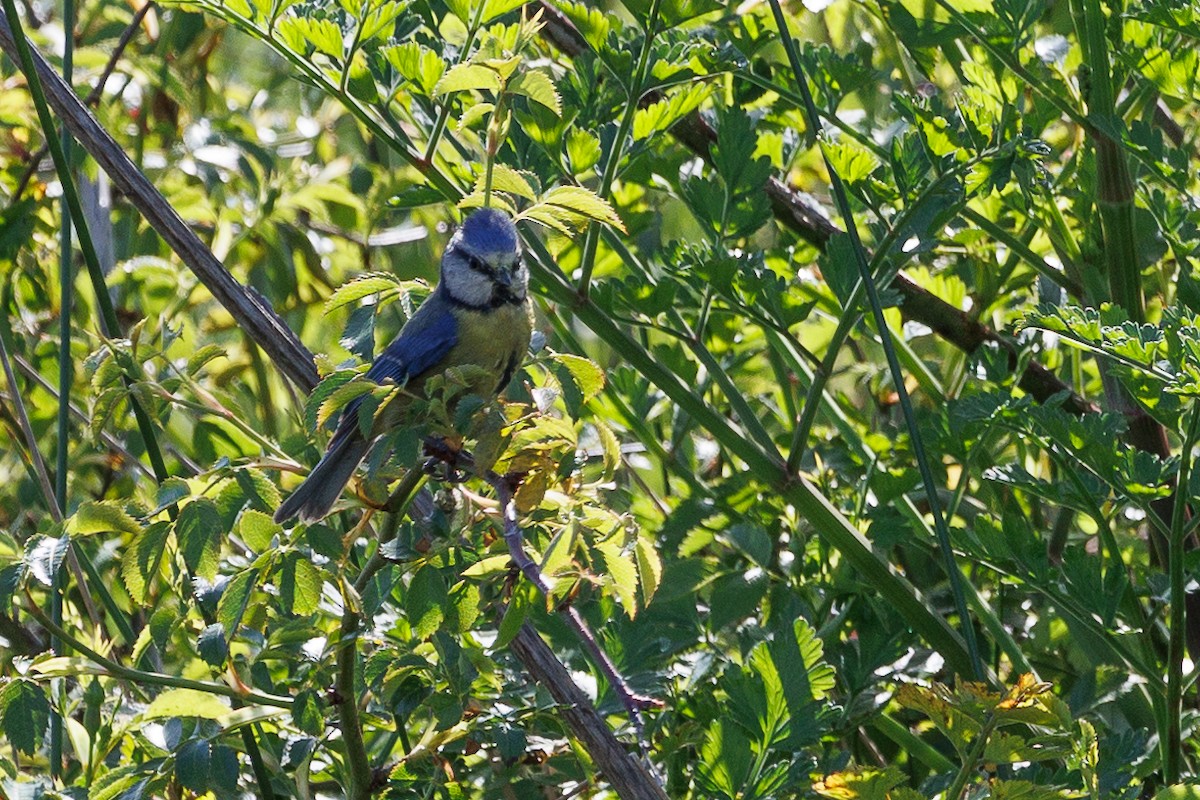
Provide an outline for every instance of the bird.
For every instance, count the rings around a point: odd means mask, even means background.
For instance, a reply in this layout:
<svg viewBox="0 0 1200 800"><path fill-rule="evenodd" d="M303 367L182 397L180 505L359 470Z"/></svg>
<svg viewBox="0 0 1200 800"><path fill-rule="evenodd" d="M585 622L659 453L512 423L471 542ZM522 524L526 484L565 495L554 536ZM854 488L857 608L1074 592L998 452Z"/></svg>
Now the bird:
<svg viewBox="0 0 1200 800"><path fill-rule="evenodd" d="M420 395L427 379L454 367L477 366L485 380L494 377L494 386L485 387L495 397L507 386L522 363L532 337L533 313L528 291L528 274L514 221L504 211L485 207L470 214L450 239L441 259L438 285L366 372L366 377L379 384L389 381L404 385L409 393ZM277 510L273 519L281 524L297 517L305 525L327 517L355 470L375 442L397 425L407 423L403 410L377 415L369 436L364 436L359 424L357 400L347 406L323 456L304 481Z"/></svg>

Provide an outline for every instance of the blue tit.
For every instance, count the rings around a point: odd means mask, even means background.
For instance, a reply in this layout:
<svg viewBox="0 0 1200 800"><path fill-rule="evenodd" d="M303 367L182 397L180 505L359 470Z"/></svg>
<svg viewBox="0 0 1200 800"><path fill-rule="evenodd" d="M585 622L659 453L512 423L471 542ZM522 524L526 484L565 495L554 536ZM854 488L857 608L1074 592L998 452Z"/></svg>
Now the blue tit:
<svg viewBox="0 0 1200 800"><path fill-rule="evenodd" d="M378 383L389 381L405 385L410 394L422 395L425 379L453 367L476 366L487 380L495 382L484 390L497 394L508 384L528 350L532 331L532 307L527 294L528 272L523 262L518 235L512 220L502 211L485 208L472 213L452 237L442 257L439 284L368 370L366 377ZM357 401L348 405L321 461L273 516L279 524L297 516L306 524L326 517L372 444L396 425L405 424L403 411L377 415L370 437L364 437L359 426Z"/></svg>

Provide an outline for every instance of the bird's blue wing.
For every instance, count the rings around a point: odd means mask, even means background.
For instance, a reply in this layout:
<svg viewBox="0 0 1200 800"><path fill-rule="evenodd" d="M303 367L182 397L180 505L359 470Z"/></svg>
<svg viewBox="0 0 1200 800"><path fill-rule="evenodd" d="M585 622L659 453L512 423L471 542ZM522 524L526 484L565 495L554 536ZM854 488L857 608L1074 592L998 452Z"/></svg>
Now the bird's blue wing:
<svg viewBox="0 0 1200 800"><path fill-rule="evenodd" d="M429 297L397 337L376 359L365 376L378 383L388 379L401 383L430 369L446 356L458 341L458 325L453 313L436 294Z"/></svg>
<svg viewBox="0 0 1200 800"><path fill-rule="evenodd" d="M378 384L388 379L401 384L429 370L445 357L458 341L458 325L453 313L436 293L426 300L393 341L376 359L365 376ZM357 411L363 399L357 398L345 406L330 447L355 434L358 429Z"/></svg>

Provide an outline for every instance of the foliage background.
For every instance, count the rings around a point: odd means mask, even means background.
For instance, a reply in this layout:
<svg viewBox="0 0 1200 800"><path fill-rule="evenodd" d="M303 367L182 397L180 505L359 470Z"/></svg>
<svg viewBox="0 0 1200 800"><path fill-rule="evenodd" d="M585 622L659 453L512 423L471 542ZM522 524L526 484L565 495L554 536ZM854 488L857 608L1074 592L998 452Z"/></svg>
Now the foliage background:
<svg viewBox="0 0 1200 800"><path fill-rule="evenodd" d="M431 483L437 501L413 517L363 515L359 502L323 524L283 532L268 517L325 440L315 423L348 397L333 388L395 332L425 291L460 205L476 205L491 168L493 199L523 211L544 343L508 394L506 437L484 422L479 449L529 475L518 497L530 549L636 690L664 703L647 714L648 760L672 797L1138 797L1194 776L1195 672L1183 649L1192 522L1174 487L1192 488L1196 346L1195 106L1200 6L1162 1L810 2L781 9L800 46L789 55L772 5L652 0L604 8L509 3L196 0L149 12L94 106L100 121L237 279L263 295L333 376L306 402L78 149L73 159L120 329L105 336L93 286L68 257L69 339L62 330L62 182L32 157L44 141L21 73L3 61L0 150L3 345L18 374L4 391L0 534L5 794L103 797L264 796L605 796L609 780L506 645L526 619L548 640L632 751L630 718L571 633L525 585L513 591L488 485ZM86 92L133 15L126 5L95 0L78 9L72 80ZM361 493L377 502L416 456L416 437L399 435L393 460L376 459ZM22 12L40 50L62 56L64 9L33 3ZM169 478L155 480L131 400L145 408ZM75 412L63 436L56 424L63 341L75 368L64 378ZM61 478L62 523L34 469L38 452ZM63 581L61 656L49 652L54 580ZM878 276L879 308L856 285L861 260ZM585 196L552 191L579 184L612 204L621 224ZM863 245L840 231L839 199L848 204ZM815 104L806 111L798 65Z"/></svg>

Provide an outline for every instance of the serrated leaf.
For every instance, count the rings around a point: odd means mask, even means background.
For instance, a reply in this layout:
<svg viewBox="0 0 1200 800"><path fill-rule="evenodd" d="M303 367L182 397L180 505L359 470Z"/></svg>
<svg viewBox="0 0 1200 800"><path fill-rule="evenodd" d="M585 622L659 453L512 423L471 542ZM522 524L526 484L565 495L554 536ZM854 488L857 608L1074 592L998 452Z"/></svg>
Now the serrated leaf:
<svg viewBox="0 0 1200 800"><path fill-rule="evenodd" d="M230 712L230 706L215 695L194 689L180 688L171 688L160 693L141 716L143 720L184 717L217 720Z"/></svg>
<svg viewBox="0 0 1200 800"><path fill-rule="evenodd" d="M145 605L149 599L149 594L154 578L158 575L171 525L164 520L150 525L129 544L122 556L122 575L127 591L136 602Z"/></svg>
<svg viewBox="0 0 1200 800"><path fill-rule="evenodd" d="M311 45L318 52L336 59L342 59L344 46L342 31L332 20L310 17L287 17L278 23L277 30L288 44L298 52L307 53L304 43Z"/></svg>
<svg viewBox="0 0 1200 800"><path fill-rule="evenodd" d="M27 679L16 679L10 681L0 689L0 727L13 747L31 757L36 754L48 728L50 708L45 692L41 686Z"/></svg>
<svg viewBox="0 0 1200 800"><path fill-rule="evenodd" d="M315 612L319 605L323 584L321 572L308 558L297 552L291 552L286 557L276 582L279 588L284 609L290 613L300 616L307 616Z"/></svg>
<svg viewBox="0 0 1200 800"><path fill-rule="evenodd" d="M67 529L70 533L81 535L109 532L130 533L138 533L142 528L124 509L121 505L111 501L86 501L80 505L76 512L67 522Z"/></svg>
<svg viewBox="0 0 1200 800"><path fill-rule="evenodd" d="M562 117L561 101L557 91L548 76L541 71L529 70L520 73L510 80L506 89L511 93L524 96L538 103L551 111L557 116Z"/></svg>
<svg viewBox="0 0 1200 800"><path fill-rule="evenodd" d="M400 291L401 283L399 279L391 275L382 273L370 273L358 277L342 285L335 290L326 301L324 309L325 314L368 296L391 291Z"/></svg>
<svg viewBox="0 0 1200 800"><path fill-rule="evenodd" d="M187 481L176 477L169 477L160 484L156 492L156 508L147 516L152 517L173 506L189 496L191 491Z"/></svg>
<svg viewBox="0 0 1200 800"><path fill-rule="evenodd" d="M638 585L637 571L632 558L624 554L620 545L611 539L597 543L594 547L602 556L607 573L628 616L632 618L636 616L637 608L636 596Z"/></svg>
<svg viewBox="0 0 1200 800"><path fill-rule="evenodd" d="M223 625L219 623L213 623L202 630L197 639L197 650L203 660L212 667L223 667L229 655L228 640L225 634Z"/></svg>
<svg viewBox="0 0 1200 800"><path fill-rule="evenodd" d="M209 783L209 775L211 763L211 743L206 739L193 739L184 743L175 753L175 773L180 784L191 791L200 794L207 792Z"/></svg>
<svg viewBox="0 0 1200 800"><path fill-rule="evenodd" d="M342 386L354 379L359 373L352 370L341 370L330 375L324 379L313 389L305 403L305 419L306 427L311 431L315 431L318 427L317 419L320 408L329 397Z"/></svg>
<svg viewBox="0 0 1200 800"><path fill-rule="evenodd" d="M594 362L589 359L572 354L556 353L551 357L566 369L579 390L585 403L598 395L604 387L605 379L603 370Z"/></svg>
<svg viewBox="0 0 1200 800"><path fill-rule="evenodd" d="M322 709L322 703L318 694L311 689L304 689L297 693L292 703L292 719L300 730L315 736L320 735L324 732L325 724Z"/></svg>
<svg viewBox="0 0 1200 800"><path fill-rule="evenodd" d="M223 532L220 513L215 503L207 498L197 498L183 507L175 524L176 540L186 565L193 574L209 579L215 576L218 568L221 542Z"/></svg>
<svg viewBox="0 0 1200 800"><path fill-rule="evenodd" d="M371 381L364 379L353 381L339 387L321 404L317 417L317 427L323 427L333 415L344 408L355 399L369 393L375 389L376 385Z"/></svg>
<svg viewBox="0 0 1200 800"><path fill-rule="evenodd" d="M530 173L519 171L505 165L497 163L493 165L492 184L493 191L503 191L530 200L534 200L536 196L535 192L527 177ZM485 171L481 171L475 180L475 192L484 192L487 177Z"/></svg>
<svg viewBox="0 0 1200 800"><path fill-rule="evenodd" d="M281 536L283 529L268 515L260 511L249 509L242 513L238 525L238 535L253 551L261 553L267 550L276 536Z"/></svg>
<svg viewBox="0 0 1200 800"><path fill-rule="evenodd" d="M495 109L495 104L488 102L480 102L468 106L460 117L455 128L460 132L470 127L484 118Z"/></svg>
<svg viewBox="0 0 1200 800"><path fill-rule="evenodd" d="M639 535L635 542L635 552L642 597L644 606L648 606L661 583L663 569L661 559L653 542Z"/></svg>
<svg viewBox="0 0 1200 800"><path fill-rule="evenodd" d="M664 99L638 109L635 113L632 129L633 141L640 141L654 134L668 130L674 124L700 106L710 93L707 84L697 83Z"/></svg>
<svg viewBox="0 0 1200 800"><path fill-rule="evenodd" d="M447 595L447 587L439 571L431 566L425 566L418 570L411 580L405 600L405 609L415 637L425 638L433 634L445 619L444 608Z"/></svg>
<svg viewBox="0 0 1200 800"><path fill-rule="evenodd" d="M518 218L527 218L564 232L569 232L571 226L586 221L595 221L611 225L622 232L626 232L624 225L610 204L588 189L576 186L558 186L546 193L538 202L521 213Z"/></svg>
<svg viewBox="0 0 1200 800"><path fill-rule="evenodd" d="M258 569L250 568L241 571L228 581L218 603L217 610L217 620L223 628L227 640L235 636L247 609L259 573Z"/></svg>
<svg viewBox="0 0 1200 800"><path fill-rule="evenodd" d="M462 63L456 65L444 74L433 89L433 94L438 97L458 92L470 90L485 90L497 92L501 89L501 79L498 73L494 70L478 64Z"/></svg>
<svg viewBox="0 0 1200 800"><path fill-rule="evenodd" d="M485 207L485 195L483 191L474 191L461 199L457 204L457 208L461 209L480 208ZM515 207L501 195L493 194L490 199L490 205L504 211L515 219L519 219L516 213Z"/></svg>

